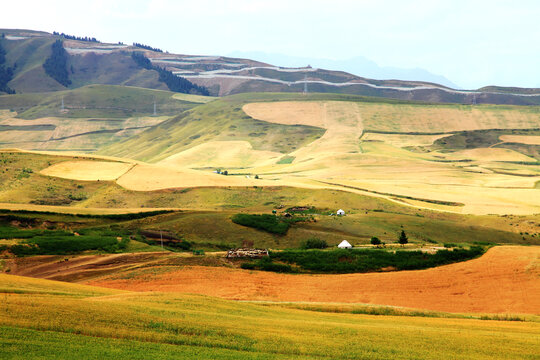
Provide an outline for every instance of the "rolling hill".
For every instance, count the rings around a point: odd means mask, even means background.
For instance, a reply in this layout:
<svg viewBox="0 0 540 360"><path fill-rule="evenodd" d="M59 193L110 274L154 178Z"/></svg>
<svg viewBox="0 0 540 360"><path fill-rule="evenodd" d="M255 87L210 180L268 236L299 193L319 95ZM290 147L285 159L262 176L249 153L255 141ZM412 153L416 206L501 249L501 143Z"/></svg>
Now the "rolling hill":
<svg viewBox="0 0 540 360"><path fill-rule="evenodd" d="M0 130L0 146L45 150L73 150L89 152L95 151L104 146L127 138L164 121L199 104L199 98L187 94L180 98L175 98L175 93L168 91L112 85L89 85L79 88L40 93L29 93L0 96ZM157 108L154 115L154 103Z"/></svg>

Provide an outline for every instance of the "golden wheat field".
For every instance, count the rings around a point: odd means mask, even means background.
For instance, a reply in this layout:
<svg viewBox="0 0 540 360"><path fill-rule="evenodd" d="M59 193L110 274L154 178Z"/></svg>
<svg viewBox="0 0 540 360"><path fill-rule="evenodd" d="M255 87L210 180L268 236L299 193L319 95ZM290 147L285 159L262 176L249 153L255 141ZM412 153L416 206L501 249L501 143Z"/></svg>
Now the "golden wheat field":
<svg viewBox="0 0 540 360"><path fill-rule="evenodd" d="M432 359L451 358L490 359L495 353L499 359L532 358L537 355L539 324L531 318L526 321L481 320L457 314L411 312L406 310L387 308L346 307L327 304L309 306L290 304L272 304L229 301L207 296L152 292L130 292L0 274L2 290L0 308L0 341L3 355L10 358L24 353L25 357L58 358L83 357L87 358L114 357L170 359L174 358L287 359L333 359L337 358L360 359L406 359L415 358ZM394 315L366 315L389 313Z"/></svg>

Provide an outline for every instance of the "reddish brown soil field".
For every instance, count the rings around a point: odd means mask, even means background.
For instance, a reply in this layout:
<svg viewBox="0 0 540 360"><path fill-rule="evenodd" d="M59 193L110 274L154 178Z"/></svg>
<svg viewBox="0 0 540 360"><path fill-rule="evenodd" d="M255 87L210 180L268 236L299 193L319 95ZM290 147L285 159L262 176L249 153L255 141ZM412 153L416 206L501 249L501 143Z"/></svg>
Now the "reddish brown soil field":
<svg viewBox="0 0 540 360"><path fill-rule="evenodd" d="M382 273L331 275L292 275L214 267L190 266L169 272L140 276L115 280L107 277L87 282L92 285L136 291L156 291L194 293L239 300L254 300L363 303L387 305L452 312L499 313L516 313L540 314L540 247L503 246L492 248L480 259L425 270Z"/></svg>
<svg viewBox="0 0 540 360"><path fill-rule="evenodd" d="M5 267L10 269L10 274L61 281L74 282L83 281L100 276L117 273L121 271L125 271L143 264L150 264L171 257L172 254L168 252L149 252L147 253L131 253L107 255L103 255L63 256L59 255L53 256L48 255L17 258L7 260Z"/></svg>

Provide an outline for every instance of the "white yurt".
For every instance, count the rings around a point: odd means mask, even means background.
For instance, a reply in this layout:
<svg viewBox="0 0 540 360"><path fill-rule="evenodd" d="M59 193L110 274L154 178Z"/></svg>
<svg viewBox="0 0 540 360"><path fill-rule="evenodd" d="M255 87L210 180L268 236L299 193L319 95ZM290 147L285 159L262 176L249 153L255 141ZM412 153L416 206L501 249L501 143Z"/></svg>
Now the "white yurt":
<svg viewBox="0 0 540 360"><path fill-rule="evenodd" d="M338 217L339 216L341 216L345 215L345 211L341 209L340 208L337 212Z"/></svg>
<svg viewBox="0 0 540 360"><path fill-rule="evenodd" d="M347 249L353 248L352 247L352 246L347 240L343 240L338 246L338 248Z"/></svg>

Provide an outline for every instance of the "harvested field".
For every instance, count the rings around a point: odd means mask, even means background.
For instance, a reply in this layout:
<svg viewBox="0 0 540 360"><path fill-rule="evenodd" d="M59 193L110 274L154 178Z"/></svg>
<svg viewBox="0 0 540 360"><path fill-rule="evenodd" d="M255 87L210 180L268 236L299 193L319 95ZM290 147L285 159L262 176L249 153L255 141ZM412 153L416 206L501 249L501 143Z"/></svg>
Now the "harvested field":
<svg viewBox="0 0 540 360"><path fill-rule="evenodd" d="M515 135L503 135L498 138L502 141L505 142L517 143L533 145L540 145L540 136Z"/></svg>
<svg viewBox="0 0 540 360"><path fill-rule="evenodd" d="M367 133L366 133L362 137L362 141L381 141L396 147L421 146L428 146L433 144L437 140L449 136L448 134L426 135L418 135L396 134Z"/></svg>
<svg viewBox="0 0 540 360"><path fill-rule="evenodd" d="M179 153L171 156L159 162L160 165L175 167L208 167L223 168L255 166L260 166L269 163L273 163L283 156L283 154L269 151L254 150L251 144L246 141L213 141L201 144Z"/></svg>
<svg viewBox="0 0 540 360"><path fill-rule="evenodd" d="M114 280L106 277L87 283L93 285L124 290L178 292L202 294L237 300L254 300L300 302L335 302L380 304L452 312L499 313L517 313L540 314L540 247L501 246L490 249L483 257L474 260L420 271L337 275L291 275L221 268L201 267L189 267L151 277Z"/></svg>
<svg viewBox="0 0 540 360"><path fill-rule="evenodd" d="M510 149L498 148L479 148L475 149L471 149L463 150L455 152L448 156L448 158L463 159L468 159L480 161L505 161L528 162L532 162L536 161L535 159Z"/></svg>
<svg viewBox="0 0 540 360"><path fill-rule="evenodd" d="M75 180L92 181L112 181L117 179L129 170L133 165L129 163L92 161L68 161L53 165L41 171L41 173L45 175Z"/></svg>
<svg viewBox="0 0 540 360"><path fill-rule="evenodd" d="M263 180L257 180L252 178L248 179L243 176L228 176L220 175L209 172L198 171L189 169L172 169L164 166L152 165L137 165L118 179L117 183L126 189L138 191L148 191L171 188L203 187L208 186L249 186L258 185L263 186L272 184Z"/></svg>

